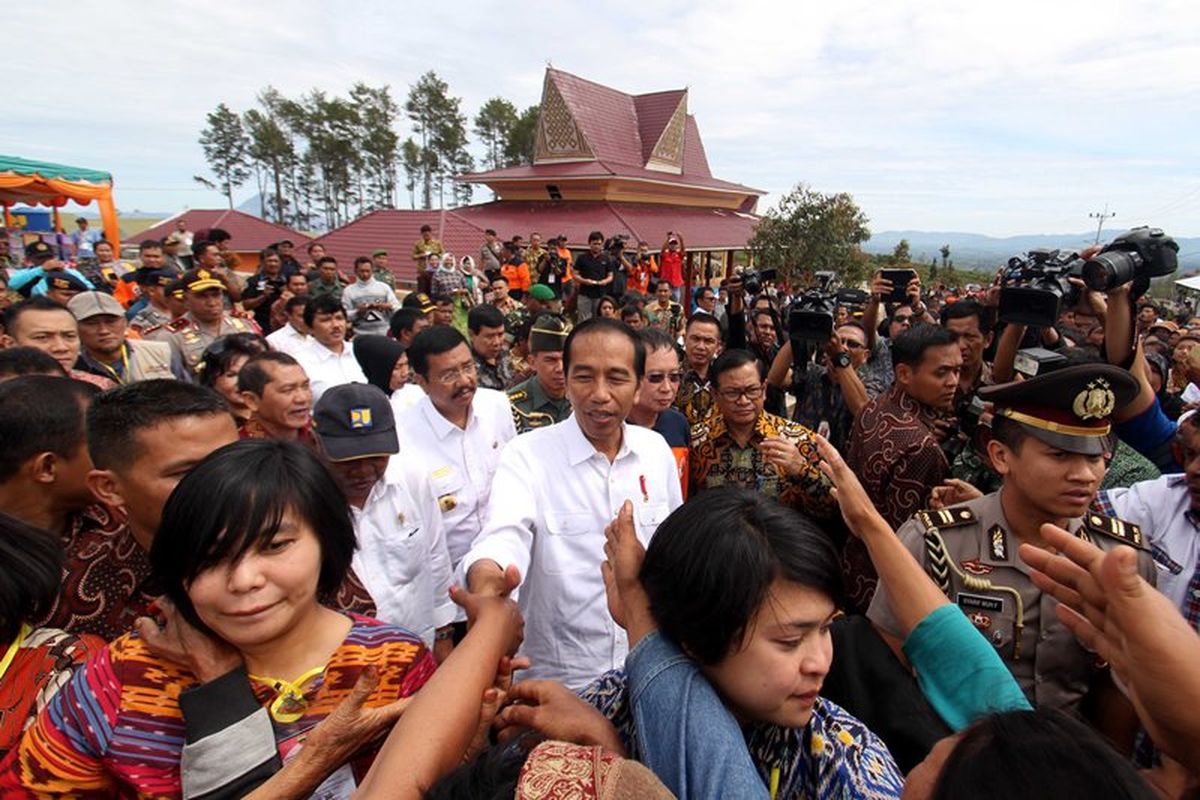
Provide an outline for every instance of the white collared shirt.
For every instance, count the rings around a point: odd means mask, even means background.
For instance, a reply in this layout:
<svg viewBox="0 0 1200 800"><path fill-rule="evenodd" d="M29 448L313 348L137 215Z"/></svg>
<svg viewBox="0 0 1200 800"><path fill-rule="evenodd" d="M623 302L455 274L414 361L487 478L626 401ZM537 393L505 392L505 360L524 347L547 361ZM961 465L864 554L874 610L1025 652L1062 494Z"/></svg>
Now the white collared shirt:
<svg viewBox="0 0 1200 800"><path fill-rule="evenodd" d="M289 323L268 335L266 339L273 349L296 357L298 352L309 345L311 340L309 336L300 332Z"/></svg>
<svg viewBox="0 0 1200 800"><path fill-rule="evenodd" d="M397 419L405 412L417 404L420 400L426 396L424 390L416 384L408 383L393 392L390 397L390 402L394 415Z"/></svg>
<svg viewBox="0 0 1200 800"><path fill-rule="evenodd" d="M556 680L577 691L606 670L621 666L628 651L627 634L610 618L600 566L604 559L605 527L613 520L625 500L632 500L638 537L645 545L668 514L683 503L674 457L661 434L625 424L622 447L612 463L586 439L574 415L559 423L523 434L504 448L492 487L492 501L484 530L462 562L463 575L476 561L488 559L501 566L516 565L523 576L518 596L526 624L522 651L534 664L523 677Z"/></svg>
<svg viewBox="0 0 1200 800"><path fill-rule="evenodd" d="M474 396L465 429L461 429L441 415L428 396L424 396L413 406L397 416L396 425L401 447L399 456L391 458L392 463L416 463L431 486L440 507L447 545L452 564L457 565L480 532L491 493L493 478L502 448L517 435L507 395L500 391L478 388Z"/></svg>
<svg viewBox="0 0 1200 800"><path fill-rule="evenodd" d="M310 381L314 405L326 390L334 386L352 383L369 383L353 353L353 349L348 343L344 343L341 354L335 353L314 339L310 339L309 343L293 355L304 369Z"/></svg>
<svg viewBox="0 0 1200 800"><path fill-rule="evenodd" d="M1157 570L1157 588L1182 611L1186 600L1187 589L1200 560L1200 516L1191 511L1191 500L1185 474L1168 474L1155 479L1135 483L1131 487L1106 490L1100 493L1099 506L1121 520L1137 524L1151 547L1151 554Z"/></svg>
<svg viewBox="0 0 1200 800"><path fill-rule="evenodd" d="M449 598L451 571L439 509L428 483L412 467L390 470L372 489L362 509L351 508L358 545L352 561L353 568L374 599L380 620L406 629L421 637L429 647L433 647L435 630L452 622L457 609Z"/></svg>

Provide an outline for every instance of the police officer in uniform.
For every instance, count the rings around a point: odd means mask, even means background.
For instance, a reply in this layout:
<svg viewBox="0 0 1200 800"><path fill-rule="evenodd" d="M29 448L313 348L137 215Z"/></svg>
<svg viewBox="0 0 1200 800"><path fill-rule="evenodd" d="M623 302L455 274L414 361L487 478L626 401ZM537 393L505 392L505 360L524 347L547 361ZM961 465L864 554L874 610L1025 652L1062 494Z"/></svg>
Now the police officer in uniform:
<svg viewBox="0 0 1200 800"><path fill-rule="evenodd" d="M979 397L995 404L988 454L1004 482L998 492L946 508L919 512L897 531L899 537L945 593L992 644L1034 706L1075 710L1103 666L1055 616L1056 600L1033 585L1028 567L1017 557L1020 543L1041 544L1040 525L1052 522L1107 551L1122 544L1139 550L1139 572L1153 584L1155 577L1146 537L1136 525L1089 510L1104 473L1104 455L1113 411L1136 397L1139 385L1129 373L1114 366L1089 364L1062 368L1028 380L980 388ZM899 630L885 586L880 585L866 615L899 654Z"/></svg>
<svg viewBox="0 0 1200 800"><path fill-rule="evenodd" d="M140 287L146 302L130 320L130 328L141 335L146 336L171 322L173 318L169 310L165 308L167 302L165 297L166 287L176 280L176 274L168 269L154 269L141 267L122 278L128 282L136 282ZM154 302L156 294L161 307Z"/></svg>
<svg viewBox="0 0 1200 800"><path fill-rule="evenodd" d="M262 333L253 321L226 314L223 306L226 290L225 283L204 267L185 272L181 279L187 311L184 315L144 337L149 339L168 342L181 357L189 375L195 380L202 356L206 347L218 338L233 333Z"/></svg>
<svg viewBox="0 0 1200 800"><path fill-rule="evenodd" d="M567 418L572 411L565 394L566 386L562 363L563 346L570 329L559 316L543 315L536 319L529 333L530 361L534 374L509 390L508 396L513 412L514 421L518 434L557 423Z"/></svg>

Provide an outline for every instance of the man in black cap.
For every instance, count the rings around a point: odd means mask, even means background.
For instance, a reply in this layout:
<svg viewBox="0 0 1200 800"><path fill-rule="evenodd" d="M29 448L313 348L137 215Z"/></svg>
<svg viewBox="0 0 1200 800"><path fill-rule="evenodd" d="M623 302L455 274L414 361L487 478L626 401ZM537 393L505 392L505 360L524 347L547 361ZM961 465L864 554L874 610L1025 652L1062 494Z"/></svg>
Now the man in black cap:
<svg viewBox="0 0 1200 800"><path fill-rule="evenodd" d="M39 239L26 246L25 251L27 266L12 273L8 287L26 297L47 294L50 289L49 278L53 277L61 279L65 276L70 276L76 287L76 292L90 290L94 288L83 274L59 261L55 257L55 250L47 243ZM65 298L55 297L57 302L65 303L71 296Z"/></svg>
<svg viewBox="0 0 1200 800"><path fill-rule="evenodd" d="M151 338L158 341L166 341L181 356L190 376L196 376L205 348L218 338L231 333L261 333L254 322L226 314L223 305L228 285L215 273L205 268L196 268L185 273L181 279L187 311L184 315L155 332Z"/></svg>
<svg viewBox="0 0 1200 800"><path fill-rule="evenodd" d="M1143 532L1136 526L1089 510L1105 472L1104 455L1113 413L1137 396L1138 382L1126 371L1111 365L1069 366L1026 380L980 388L980 397L995 404L988 455L1003 480L1001 491L943 509L920 511L896 533L940 587L996 649L1033 705L1075 711L1100 675L1096 657L1087 651L1055 616L1056 600L1036 587L1016 552L1021 544L1043 546L1041 526L1051 522L1108 551L1123 543L1138 550L1139 571L1151 583L1156 576ZM879 586L867 615L899 655L898 626L886 588Z"/></svg>
<svg viewBox="0 0 1200 800"><path fill-rule="evenodd" d="M78 277L71 272L64 270L52 270L44 273L43 285L45 289L44 294L47 298L64 305L68 304L71 299L82 292L89 291L89 285L82 277Z"/></svg>
<svg viewBox="0 0 1200 800"><path fill-rule="evenodd" d="M146 302L134 315L130 321L130 327L140 335L145 336L172 322L174 318L166 296L166 287L176 280L177 276L169 267L153 268L144 266L122 277L124 281L137 283Z"/></svg>
<svg viewBox="0 0 1200 800"><path fill-rule="evenodd" d="M376 603L379 619L417 633L442 661L452 649L451 627L456 611L449 598L451 567L444 534L442 515L428 479L412 461L388 465L391 457L400 451L393 411L386 395L374 385L349 383L330 388L317 402L314 411L314 429L330 469L351 506L358 545L352 563Z"/></svg>
<svg viewBox="0 0 1200 800"><path fill-rule="evenodd" d="M561 318L554 315L543 315L535 319L528 338L531 355L529 361L534 374L516 385L507 393L518 434L560 422L571 413L570 403L566 398L566 384L563 369L563 345L569 331Z"/></svg>

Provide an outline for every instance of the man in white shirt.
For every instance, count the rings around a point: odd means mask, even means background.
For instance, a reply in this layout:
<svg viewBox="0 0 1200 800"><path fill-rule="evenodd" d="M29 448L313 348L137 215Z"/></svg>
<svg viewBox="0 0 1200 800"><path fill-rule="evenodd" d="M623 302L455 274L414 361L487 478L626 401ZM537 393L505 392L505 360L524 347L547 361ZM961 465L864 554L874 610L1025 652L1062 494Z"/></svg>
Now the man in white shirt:
<svg viewBox="0 0 1200 800"><path fill-rule="evenodd" d="M595 317L578 326L566 340L563 362L573 414L562 422L527 433L509 443L501 456L492 488L492 499L485 529L461 563L472 591L501 596L512 590L512 567L520 574L520 604L526 621L523 653L533 661L527 678L556 680L578 690L602 672L621 665L628 650L627 638L608 613L600 566L604 558L604 530L626 500L632 501L638 537L645 545L666 516L682 503L680 483L671 451L660 434L624 423L632 408L645 365L645 347L631 329L615 320Z"/></svg>
<svg viewBox="0 0 1200 800"><path fill-rule="evenodd" d="M400 308L400 304L392 290L384 283L376 278L372 261L369 257L363 256L355 260L354 269L357 280L343 289L341 297L348 319L356 334L366 334L383 335L387 333L392 312Z"/></svg>
<svg viewBox="0 0 1200 800"><path fill-rule="evenodd" d="M307 327L304 322L304 309L307 303L311 298L307 295L294 295L286 300L284 307L287 319L287 323L266 337L273 350L286 353L295 357L298 352L309 344L311 340L309 336Z"/></svg>
<svg viewBox="0 0 1200 800"><path fill-rule="evenodd" d="M1099 493L1096 504L1099 509L1126 522L1138 525L1151 548L1151 555L1157 569L1157 588L1173 602L1195 627L1200 628L1200 414L1191 413L1181 416L1173 448L1178 462L1184 466L1185 473L1164 475L1155 479L1138 482L1127 488L1110 489Z"/></svg>
<svg viewBox="0 0 1200 800"><path fill-rule="evenodd" d="M365 383L332 387L314 407L315 431L332 473L350 504L358 545L351 564L376 602L379 619L417 633L433 651L439 662L450 654L455 607L449 598L451 571L438 506L427 483L414 469L389 470L389 458L399 450L395 423L387 397L376 387Z"/></svg>
<svg viewBox="0 0 1200 800"><path fill-rule="evenodd" d="M324 392L334 386L350 383L369 383L353 353L352 348L347 346L345 339L347 324L345 312L340 302L328 294L311 298L304 309L304 321L310 332L311 341L294 355L310 378L314 402L319 401Z"/></svg>
<svg viewBox="0 0 1200 800"><path fill-rule="evenodd" d="M441 513L451 561L456 567L482 529L497 463L504 445L517 434L506 394L477 387L475 360L461 333L449 326L435 326L416 334L407 352L416 383L427 395L397 417L397 427L402 433L402 456L392 462L416 463L432 487Z"/></svg>

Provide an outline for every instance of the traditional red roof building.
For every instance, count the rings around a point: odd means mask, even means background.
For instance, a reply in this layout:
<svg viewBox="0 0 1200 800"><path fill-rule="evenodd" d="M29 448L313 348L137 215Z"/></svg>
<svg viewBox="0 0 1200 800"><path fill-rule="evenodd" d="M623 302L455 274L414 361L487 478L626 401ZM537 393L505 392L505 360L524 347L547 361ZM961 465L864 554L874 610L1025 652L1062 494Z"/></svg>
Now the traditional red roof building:
<svg viewBox="0 0 1200 800"><path fill-rule="evenodd" d="M127 244L135 244L148 239L162 240L175 231L178 220L182 218L186 223L188 231L197 232L213 228L219 228L229 232L231 249L239 256L239 270L253 272L258 268L260 250L285 239L293 242L296 248L296 257L303 262L305 256L304 249L312 237L285 226L267 221L261 218L238 210L220 209L192 209L173 216L137 234Z"/></svg>
<svg viewBox="0 0 1200 800"><path fill-rule="evenodd" d="M754 212L762 191L715 178L710 171L696 121L688 111L687 89L632 95L548 67L544 80L533 164L462 175L456 180L488 187L497 197L493 202L440 211L376 211L317 239L342 263L382 247L390 250L390 265L402 281L415 281L415 265L409 254L423 224L429 224L450 252L477 257L485 228L495 229L502 239L538 232L545 237L566 234L572 247L583 248L589 231L600 230L606 237L618 234L649 242L654 251L661 246L669 229L681 233L687 246L690 264L705 264L715 259L729 267L734 251L744 249L759 219Z"/></svg>

